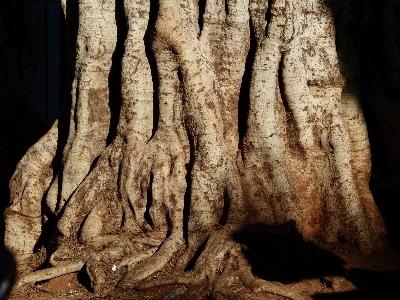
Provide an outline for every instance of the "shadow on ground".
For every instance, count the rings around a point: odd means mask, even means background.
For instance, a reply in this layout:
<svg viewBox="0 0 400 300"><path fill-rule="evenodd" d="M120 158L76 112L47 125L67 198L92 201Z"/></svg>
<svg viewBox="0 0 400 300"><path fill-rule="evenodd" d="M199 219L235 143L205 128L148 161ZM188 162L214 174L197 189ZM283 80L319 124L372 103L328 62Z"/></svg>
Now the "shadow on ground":
<svg viewBox="0 0 400 300"><path fill-rule="evenodd" d="M392 299L399 299L400 295L400 271L385 272L377 271L356 268L351 270L346 274L346 278L356 285L357 290L343 293L321 294L314 294L312 299L321 300L329 300L372 299L383 299L387 300Z"/></svg>
<svg viewBox="0 0 400 300"><path fill-rule="evenodd" d="M314 299L320 300L325 299L397 299L400 295L400 267L395 271L377 271L369 269L346 267L346 261L332 252L322 248L317 240L308 242L304 241L296 229L293 221L283 225L274 227L261 224L249 225L240 229L233 234L233 239L242 245L245 254L252 267L253 274L265 280L280 282L284 284L297 283L303 280L316 279L326 288L323 293L316 293L310 296ZM332 278L344 277L353 287L354 291L342 292L336 288ZM351 255L357 258L356 248ZM338 245L338 249L342 246Z"/></svg>
<svg viewBox="0 0 400 300"><path fill-rule="evenodd" d="M289 222L283 225L274 227L260 224L245 226L234 233L233 237L235 241L243 245L243 250L252 267L253 274L265 280L272 281L277 281L285 284L299 281L306 278L310 278L326 276L342 275L345 271L344 265L345 261L337 256L325 250L320 248L311 242L305 242L300 234L296 229L294 222Z"/></svg>

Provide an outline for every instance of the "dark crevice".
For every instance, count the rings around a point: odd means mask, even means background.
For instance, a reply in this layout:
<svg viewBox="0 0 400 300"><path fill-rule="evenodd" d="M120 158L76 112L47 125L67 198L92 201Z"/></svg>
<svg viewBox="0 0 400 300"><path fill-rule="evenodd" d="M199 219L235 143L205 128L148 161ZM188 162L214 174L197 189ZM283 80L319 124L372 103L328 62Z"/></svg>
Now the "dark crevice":
<svg viewBox="0 0 400 300"><path fill-rule="evenodd" d="M186 180L187 186L184 197L184 201L183 220L183 233L185 241L185 244L188 244L188 225L190 209L190 205L191 201L190 202L191 194L191 183L192 185L191 178L191 171L193 164L192 162L190 165L186 165L187 172L186 176Z"/></svg>
<svg viewBox="0 0 400 300"><path fill-rule="evenodd" d="M189 163L185 165L186 170L186 174L185 178L187 186L185 192L184 198L183 221L183 234L186 244L188 244L188 226L190 210L191 198L191 187L192 183L191 176L194 160L193 154L195 151L195 144L192 136L187 125L188 124L184 124L184 128L186 131L186 135L187 135L190 148L190 156ZM183 91L185 90L182 71L179 67L177 73L180 84L180 90ZM186 121L184 109L185 103L185 93L182 93L182 118L184 122Z"/></svg>
<svg viewBox="0 0 400 300"><path fill-rule="evenodd" d="M85 268L82 268L77 274L77 280L79 284L85 288L90 292L93 293L94 291L91 285L91 281L88 274L87 273Z"/></svg>
<svg viewBox="0 0 400 300"><path fill-rule="evenodd" d="M91 173L97 164L98 160L99 160L100 156L97 156L93 161L89 170L88 174Z"/></svg>
<svg viewBox="0 0 400 300"><path fill-rule="evenodd" d="M333 281L325 278L320 278L320 283L324 286L330 289L334 288L333 287Z"/></svg>
<svg viewBox="0 0 400 300"><path fill-rule="evenodd" d="M188 226L190 210L191 200L191 186L192 184L191 175L194 163L194 159L193 154L195 150L195 145L193 140L188 129L188 126L184 126L187 132L188 139L190 147L190 158L189 162L186 166L185 164L186 170L186 178L185 176L187 186L184 197L184 201L183 222L183 233L186 245L187 243L188 245ZM182 84L183 82L181 76L182 76L180 72L178 72L178 76L180 76L180 80Z"/></svg>
<svg viewBox="0 0 400 300"><path fill-rule="evenodd" d="M278 71L278 86L281 99L286 112L291 114L292 113L289 107L288 101L286 96L285 93L283 81L283 59L280 60Z"/></svg>
<svg viewBox="0 0 400 300"><path fill-rule="evenodd" d="M151 227L153 227L153 223L149 212L153 202L152 186L153 184L154 175L152 174L150 174L149 186L147 190L146 209L145 213L144 214L144 218Z"/></svg>
<svg viewBox="0 0 400 300"><path fill-rule="evenodd" d="M57 203L59 203L61 198L62 177L62 167L61 162L65 146L66 146L69 134L70 124L71 120L70 117L72 106L72 98L71 91L73 91L72 86L75 76L76 60L77 50L76 46L78 34L79 22L79 4L77 1L67 0L65 25L67 36L66 42L68 49L67 53L68 59L68 63L66 75L67 79L65 84L64 97L61 107L60 114L58 118L58 136L56 153L51 165L53 170L54 176L53 180L56 180L56 174L58 173L58 187ZM79 93L79 87L77 86L75 93L76 99L78 99ZM75 116L76 112L74 112Z"/></svg>
<svg viewBox="0 0 400 300"><path fill-rule="evenodd" d="M180 68L178 68L177 73L178 78L181 85L182 87L183 83L183 77L182 72ZM183 90L183 88L180 89Z"/></svg>
<svg viewBox="0 0 400 300"><path fill-rule="evenodd" d="M158 88L159 82L156 61L154 55L152 51L152 44L154 36L154 29L157 18L158 12L158 5L157 1L150 1L150 8L148 25L144 37L145 51L148 62L150 67L152 79L153 87L153 124L152 137L156 131L158 126L159 112L159 107Z"/></svg>
<svg viewBox="0 0 400 300"><path fill-rule="evenodd" d="M47 198L48 191L46 191L43 196L42 199L41 203L42 213L42 231L40 236L34 247L34 253L38 252L43 247L49 244L51 240L52 236L57 224L56 219L52 216L53 214L52 213L47 206L45 199ZM44 216L48 217L46 222Z"/></svg>
<svg viewBox="0 0 400 300"><path fill-rule="evenodd" d="M283 76L283 58L282 58L279 64L277 80L278 84L279 94L282 101L283 106L285 110L286 116L287 125L291 130L292 128L290 127L294 127L295 131L298 131L298 129L295 121L293 117L293 114L289 106L288 100L286 96L284 85ZM289 129L289 133L293 132Z"/></svg>
<svg viewBox="0 0 400 300"><path fill-rule="evenodd" d="M272 15L271 16L271 11L273 0L268 0L268 5L265 15L266 24L265 31L265 35L267 35L268 28Z"/></svg>
<svg viewBox="0 0 400 300"><path fill-rule="evenodd" d="M195 253L193 257L188 263L184 271L186 271L185 272L193 269L198 259L205 248L206 245L209 239L208 237L198 248Z"/></svg>
<svg viewBox="0 0 400 300"><path fill-rule="evenodd" d="M198 24L199 24L200 32L202 32L203 27L204 23L203 16L205 12L206 0L199 0L198 3L199 7L199 11Z"/></svg>
<svg viewBox="0 0 400 300"><path fill-rule="evenodd" d="M224 193L223 200L224 198L224 203L222 215L219 221L220 226L221 225L225 225L227 224L229 212L231 207L230 206L230 200L229 196L228 191L225 191Z"/></svg>
<svg viewBox="0 0 400 300"><path fill-rule="evenodd" d="M77 73L79 73L77 80L76 84L76 88L74 92L74 90L71 91L75 94L75 100L74 107L71 107L70 113L73 113L73 121L74 129L75 133L77 130L77 126L78 122L77 115L78 107L80 99L79 95L80 95L80 76L82 73L82 71L79 66L77 69ZM68 127L68 138L70 134ZM71 100L71 104L72 106L72 102Z"/></svg>
<svg viewBox="0 0 400 300"><path fill-rule="evenodd" d="M283 77L283 57L279 63L278 76L278 83L279 93L284 109L288 139L290 145L290 149L294 150L295 153L299 152L299 155L305 155L304 151L301 147L299 142L300 136L299 132L300 132L289 105L287 97L285 93Z"/></svg>
<svg viewBox="0 0 400 300"><path fill-rule="evenodd" d="M241 146L243 138L246 133L247 129L247 122L249 107L250 97L249 99L250 94L251 78L252 69L255 57L257 45L255 38L255 32L251 22L249 20L250 26L250 45L248 53L245 64L245 68L241 84L239 96L238 107L238 121L239 139L239 143Z"/></svg>
<svg viewBox="0 0 400 300"><path fill-rule="evenodd" d="M110 110L110 125L109 132L107 137L106 144L109 145L115 138L117 134L117 127L119 119L122 100L121 90L122 88L122 59L124 52L124 43L127 36L127 28L125 14L122 0L117 0L115 6L115 17L117 28L117 39L116 46L114 52L112 56L112 64L108 79L109 89L109 103L108 103Z"/></svg>

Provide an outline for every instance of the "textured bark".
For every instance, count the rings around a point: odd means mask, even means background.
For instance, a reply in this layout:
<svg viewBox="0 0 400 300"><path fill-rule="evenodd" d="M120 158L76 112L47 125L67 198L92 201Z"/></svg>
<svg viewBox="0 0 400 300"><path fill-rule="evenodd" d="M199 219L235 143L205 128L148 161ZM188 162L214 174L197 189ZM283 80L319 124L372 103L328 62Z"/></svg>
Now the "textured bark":
<svg viewBox="0 0 400 300"><path fill-rule="evenodd" d="M293 296L278 284L255 278L241 246L233 237L239 228L251 224L279 225L293 221L305 240L319 239L335 243L341 238L358 246L365 254L382 248L385 228L368 186L371 164L368 137L360 103L358 64L351 37L346 35L346 20L353 18L348 2L313 0L269 1L207 0L201 17L198 1L158 0L158 16L154 24L148 20L154 9L148 0L117 1L81 0L77 2L62 1L69 29L70 54L74 54L73 37L76 36L76 51L71 63L71 88L66 98L65 112L44 137L28 151L17 167L10 184L12 205L7 211L5 244L16 256L21 276L19 285L36 282L85 268L95 292L100 294L117 288L121 290L177 283L208 285L210 293L218 293L238 280L255 292L272 292L288 297ZM121 68L121 101L115 138L107 143L113 130L112 111L115 101L110 92L111 71L116 51L118 11L124 11L127 29ZM238 101L251 39L255 41L256 49L251 74L247 131L239 142ZM28 273L28 261L42 232L41 226L47 219L57 224L46 253L52 268ZM151 72L151 57L145 43L151 47L158 76ZM158 105L157 127L153 128L154 99ZM335 25L335 11L342 11L343 23ZM152 281L144 280L160 271L167 275ZM336 31L341 33L336 44ZM69 134L61 134L67 126Z"/></svg>

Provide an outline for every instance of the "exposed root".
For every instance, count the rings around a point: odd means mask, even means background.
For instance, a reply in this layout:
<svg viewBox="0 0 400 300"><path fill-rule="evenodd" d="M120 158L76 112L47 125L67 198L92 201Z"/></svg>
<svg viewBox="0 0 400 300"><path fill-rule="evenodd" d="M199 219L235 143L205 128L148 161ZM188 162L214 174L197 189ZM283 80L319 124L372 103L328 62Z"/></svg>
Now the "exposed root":
<svg viewBox="0 0 400 300"><path fill-rule="evenodd" d="M89 247L80 246L76 247L70 245L65 239L61 239L61 244L57 250L50 256L49 262L53 267L33 272L26 275L21 278L16 286L18 288L25 284L34 283L54 278L63 275L79 271L85 264L87 273L96 292L100 290L107 280L104 270L104 265L115 268L114 271L128 267L128 271L141 262L150 258L158 248L156 247L149 247L136 243L132 243L128 237L120 236L104 236L92 241L92 245Z"/></svg>
<svg viewBox="0 0 400 300"><path fill-rule="evenodd" d="M58 121L55 122L48 132L34 145L30 148L18 164L10 182L10 188L11 210L15 211L27 216L36 217L41 216L41 201L45 192L50 185L53 173L52 163L56 155L58 134Z"/></svg>
<svg viewBox="0 0 400 300"><path fill-rule="evenodd" d="M208 284L208 281L206 276L202 274L194 274L193 271L191 271L172 277L170 277L139 283L134 287L138 290L145 290L149 288L163 286L176 284L197 285L203 285Z"/></svg>
<svg viewBox="0 0 400 300"><path fill-rule="evenodd" d="M5 246L12 252L16 261L19 272L23 272L27 268L26 262L33 252L34 247L40 236L42 230L41 225L42 218L41 217L42 212L41 205L42 199L51 182L53 175L53 171L52 164L56 154L58 133L58 122L56 121L48 132L34 145L30 148L18 164L10 182L10 197L11 205L5 212L5 219L6 227L4 241Z"/></svg>
<svg viewBox="0 0 400 300"><path fill-rule="evenodd" d="M129 272L135 265L136 265L141 262L150 257L156 252L157 248L155 248L157 247L151 248L148 250L140 253L136 253L135 255L125 258L116 265L117 267L118 268L127 267Z"/></svg>
<svg viewBox="0 0 400 300"><path fill-rule="evenodd" d="M251 269L248 262L244 258L243 256L238 256L239 270L239 277L243 284L245 286L255 293L261 293L265 292L268 293L282 296L291 299L298 299L298 295L293 294L295 293L288 292L284 285L278 282L273 282L257 278L252 274Z"/></svg>
<svg viewBox="0 0 400 300"><path fill-rule="evenodd" d="M167 238L154 255L147 259L143 262L134 267L131 265L128 266L128 273L124 276L123 280L119 283L119 287L123 289L134 286L137 282L148 277L149 276L162 269L172 258L175 253L178 252L184 243L183 238L177 235L172 235Z"/></svg>
<svg viewBox="0 0 400 300"><path fill-rule="evenodd" d="M42 281L47 280L63 275L79 271L84 265L86 261L80 260L67 264L41 270L26 275L19 279L15 285L15 289L19 288L25 284L34 283Z"/></svg>
<svg viewBox="0 0 400 300"><path fill-rule="evenodd" d="M193 270L172 276L148 281L143 281L135 285L135 289L140 290L161 286L177 284L195 285L202 286L206 285L210 295L212 295L232 293L232 287L236 285L238 293L243 293L243 288L259 294L264 293L268 293L285 297L291 299L299 299L298 295L288 292L284 285L278 282L271 282L257 278L252 274L249 262L244 258L241 246L233 241L229 234L229 231L223 229L213 233L210 237L204 250L198 259Z"/></svg>
<svg viewBox="0 0 400 300"><path fill-rule="evenodd" d="M117 229L121 226L122 218L122 212L121 205L117 198L118 196L118 189L117 184L119 167L122 159L122 143L121 138L117 138L110 146L105 149L96 165L80 186L76 190L64 207L57 226L60 232L66 237L73 236L77 236L79 230L83 223L88 224L85 228L83 235L87 235L89 230L93 235L97 235L103 231L102 235ZM108 215L107 221L102 219Z"/></svg>
<svg viewBox="0 0 400 300"><path fill-rule="evenodd" d="M164 231L164 239L168 228L167 214L169 213L174 227L179 228L175 222L182 222L182 220L178 220L177 215L183 212L183 197L186 187L185 177L186 173L183 148L175 131L170 129L160 129L149 143L132 155L132 163L133 169L122 179L123 183L121 185L126 192L126 195L122 201L122 206L124 210L125 219L124 221L126 230L134 232L144 228L148 222L145 218L148 203L147 196L148 188L152 188L152 202L148 212L151 218L152 226L158 230ZM152 176L152 182L149 180Z"/></svg>

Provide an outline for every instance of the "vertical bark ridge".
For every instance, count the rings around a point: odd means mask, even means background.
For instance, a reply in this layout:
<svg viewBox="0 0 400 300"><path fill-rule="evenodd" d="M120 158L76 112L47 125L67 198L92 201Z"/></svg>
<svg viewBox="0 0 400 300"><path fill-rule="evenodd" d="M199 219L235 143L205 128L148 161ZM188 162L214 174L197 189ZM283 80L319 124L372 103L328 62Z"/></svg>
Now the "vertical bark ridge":
<svg viewBox="0 0 400 300"><path fill-rule="evenodd" d="M268 27L267 37L260 33L256 34L260 39L252 70L252 83L250 91L250 103L247 123L248 129L243 141L243 155L247 176L246 180L251 181L245 186L250 186L248 198L252 199L252 208L257 214L257 218L253 219L255 222L282 223L288 220L289 216L297 221L301 221L295 216L296 208L293 199L293 193L285 166L285 130L280 121L277 92L278 71L283 49L286 41L282 39L287 26L284 11L286 3L278 1L270 9L273 16ZM253 18L264 18L263 14L252 13ZM256 24L263 23L256 19L252 22ZM254 180L258 183L253 186L250 182ZM259 8L253 5L254 10ZM254 167L257 171L253 172ZM258 30L263 31L260 27Z"/></svg>
<svg viewBox="0 0 400 300"><path fill-rule="evenodd" d="M108 134L110 113L108 105L108 78L111 67L111 57L114 51L116 41L115 2L102 3L95 0L82 0L79 4L79 11L80 17L77 44L77 57L74 87L72 91L73 95L69 141L64 151L62 167L62 176L61 199L65 201L82 181L89 171L93 161L105 147L105 142Z"/></svg>
<svg viewBox="0 0 400 300"><path fill-rule="evenodd" d="M130 165L130 153L144 145L151 136L152 126L152 90L150 69L145 52L143 39L147 26L150 6L146 2L144 6L140 1L129 2L125 2L124 6L127 22L128 32L125 42L125 51L122 61L122 98L120 118L117 130L117 136L113 143L104 151L99 160L97 165L73 195L59 223L58 227L64 235L69 236L71 225L76 222L78 226L75 230L79 228L80 223L90 210L96 198L105 193L104 188L111 187L113 198L127 199L125 195L118 192L117 186L123 185L124 177L118 180L118 174L124 174ZM130 213L127 203L123 199L122 204L126 215ZM82 204L81 197L87 199ZM77 214L81 217L76 220ZM108 174L108 176L101 175Z"/></svg>

